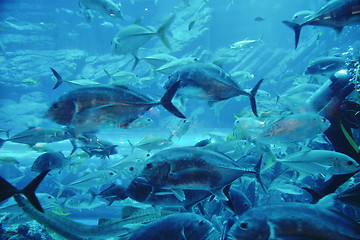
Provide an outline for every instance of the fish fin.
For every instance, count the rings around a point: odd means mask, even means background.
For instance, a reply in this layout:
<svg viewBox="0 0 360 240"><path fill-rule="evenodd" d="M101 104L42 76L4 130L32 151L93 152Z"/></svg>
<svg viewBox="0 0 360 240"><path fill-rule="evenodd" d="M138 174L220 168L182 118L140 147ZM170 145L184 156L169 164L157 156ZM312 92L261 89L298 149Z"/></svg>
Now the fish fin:
<svg viewBox="0 0 360 240"><path fill-rule="evenodd" d="M332 193L327 195L326 195L319 200L316 204L317 206L331 210L334 210L335 208L336 193Z"/></svg>
<svg viewBox="0 0 360 240"><path fill-rule="evenodd" d="M215 188L217 189L212 189L210 192L214 195L220 200L226 201L230 201L229 200L226 196L223 191L223 188Z"/></svg>
<svg viewBox="0 0 360 240"><path fill-rule="evenodd" d="M334 28L335 30L337 35L341 35L340 34L342 31L344 27L336 27Z"/></svg>
<svg viewBox="0 0 360 240"><path fill-rule="evenodd" d="M261 167L263 162L262 158L263 160L263 155L261 155L259 160L257 164L255 165L254 169L256 176L256 178L259 183L264 191L267 192L267 189L264 184L262 180L261 173Z"/></svg>
<svg viewBox="0 0 360 240"><path fill-rule="evenodd" d="M258 82L251 91L249 96L250 100L251 107L254 114L254 115L258 117L258 115L257 110L255 97L258 90L264 79L259 80Z"/></svg>
<svg viewBox="0 0 360 240"><path fill-rule="evenodd" d="M23 190L19 191L17 189L18 193L24 194L25 196L29 201L38 211L43 212L44 212L43 208L42 208L40 203L35 194L35 191L36 189L47 174L50 170L47 170L41 173L26 186ZM15 186L14 188L9 182L7 187L10 187L11 185L11 190L16 190Z"/></svg>
<svg viewBox="0 0 360 240"><path fill-rule="evenodd" d="M174 20L176 15L174 14L172 14L168 19L157 31L157 33L159 36L164 45L169 49L171 49L171 46L165 34Z"/></svg>
<svg viewBox="0 0 360 240"><path fill-rule="evenodd" d="M53 90L57 88L63 83L63 79L62 78L58 73L59 72L57 72L52 68L50 68L57 81L54 86L53 89Z"/></svg>
<svg viewBox="0 0 360 240"><path fill-rule="evenodd" d="M129 144L131 148L131 152L132 154L134 150L136 146L135 146L131 143L129 139L128 140Z"/></svg>
<svg viewBox="0 0 360 240"><path fill-rule="evenodd" d="M0 139L0 149L6 141L7 140L5 140L1 138Z"/></svg>
<svg viewBox="0 0 360 240"><path fill-rule="evenodd" d="M302 26L301 25L294 22L288 21L282 21L282 23L283 23L289 27L294 30L295 36L295 49L297 48L299 41L300 34Z"/></svg>
<svg viewBox="0 0 360 240"><path fill-rule="evenodd" d="M177 199L181 201L187 200L186 199L185 194L183 190L179 189L171 189L171 190L174 194Z"/></svg>
<svg viewBox="0 0 360 240"><path fill-rule="evenodd" d="M321 193L315 190L305 187L301 188L303 189L309 193L310 193L310 194L312 197L314 202L317 202L325 196Z"/></svg>
<svg viewBox="0 0 360 240"><path fill-rule="evenodd" d="M74 139L70 139L71 145L72 143L73 148L70 154L70 155L74 154L77 149L78 148L75 140Z"/></svg>
<svg viewBox="0 0 360 240"><path fill-rule="evenodd" d="M160 102L165 109L166 109L174 115L180 118L186 118L171 102L180 85L180 83L182 82L178 81L171 86L161 99Z"/></svg>
<svg viewBox="0 0 360 240"><path fill-rule="evenodd" d="M140 59L137 55L136 53L131 54L133 55L134 59L134 63L132 67L132 70L134 70L138 64L140 60Z"/></svg>

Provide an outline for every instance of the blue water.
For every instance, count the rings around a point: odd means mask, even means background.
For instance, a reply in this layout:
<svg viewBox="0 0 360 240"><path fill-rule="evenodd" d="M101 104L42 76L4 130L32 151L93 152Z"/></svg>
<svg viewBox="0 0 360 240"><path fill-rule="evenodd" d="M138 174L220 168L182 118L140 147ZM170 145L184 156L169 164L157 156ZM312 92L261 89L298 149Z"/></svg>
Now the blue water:
<svg viewBox="0 0 360 240"><path fill-rule="evenodd" d="M140 58L157 53L167 53L177 58L190 57L206 62L211 62L221 59L228 59L220 66L231 74L237 71L245 71L253 74L253 78L243 82L243 89L251 89L259 79L265 78L260 89L269 93L268 99L258 98L258 103L263 104L270 99L274 105L276 97L292 87L313 81L321 86L329 77L320 75L313 78L304 78L303 74L312 59L330 55L335 51L342 53L349 51L359 52L360 25L347 26L339 35L332 28L307 26L302 29L298 50L294 49L294 32L280 21L292 19L293 14L304 9L315 11L324 4L325 0L301 1L277 0L278 1L256 0L190 0L190 6L185 6L182 0L145 0L121 1L121 9L124 16L124 20L103 16L92 10L93 19L89 23L81 13L77 0L56 1L28 0L2 0L0 4L0 42L2 46L0 53L0 130L10 130L10 136L33 126L52 127L61 127L45 116L47 109L60 96L73 89L64 82L59 88L52 90L55 83L50 67L56 69L65 80L88 79L107 85L109 80L103 69L113 73L123 71L133 72L140 77L154 77L152 85L142 87L129 85L132 89L156 99L160 99L166 91L162 86L168 76L153 72L145 60L141 60L137 67L132 70L134 60L132 54L116 55L112 53L111 42L118 31L141 18L141 24L156 29L173 13L177 15L167 34L173 49L167 49L156 35L136 52ZM177 119L161 107L155 107L143 115L152 119L154 123L150 127L126 129L107 127L100 129L97 134L100 139L107 140L117 145L118 154L104 160L96 156L86 160L76 168L62 170L57 179L63 181L69 176L75 179L83 173L100 169L115 163L122 157L133 154L127 140L135 143L150 135L165 135L176 127ZM252 116L248 99L244 97L237 99L231 99L224 105L215 110L203 101L191 99L186 103L185 115L190 116L191 126L189 130L180 140L174 136L172 147L191 146L203 139L209 138L209 133L214 132L227 136L232 130L237 116ZM13 183L20 189L38 174L30 171L30 166L41 153L32 150L24 144L6 142L0 150L0 157L13 157L20 161L20 165L10 165L0 162L0 175L9 181L18 177L25 176L19 182ZM120 217L121 203L117 203L112 212L111 207L79 211L63 208L73 219L84 219L92 224L100 217ZM44 145L55 151L61 151L67 156L71 153L72 146L68 140ZM262 39L260 43L241 51L231 51L230 46L237 41ZM56 195L57 186L54 182L45 180L37 191L50 193ZM283 198L278 194L268 201L282 202ZM126 185L129 180L120 174L118 181ZM188 24L195 19L194 27L189 32ZM263 21L254 21L258 17L262 17ZM5 133L0 133L2 138L7 138ZM144 150L135 149L135 154Z"/></svg>

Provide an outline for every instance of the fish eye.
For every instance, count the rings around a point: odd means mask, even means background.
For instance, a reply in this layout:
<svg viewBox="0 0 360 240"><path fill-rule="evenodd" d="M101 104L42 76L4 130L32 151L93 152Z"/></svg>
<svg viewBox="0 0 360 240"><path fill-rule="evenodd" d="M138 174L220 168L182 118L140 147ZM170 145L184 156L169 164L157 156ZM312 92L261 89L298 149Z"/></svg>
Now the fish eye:
<svg viewBox="0 0 360 240"><path fill-rule="evenodd" d="M112 172L109 173L111 176L115 174Z"/></svg>
<svg viewBox="0 0 360 240"><path fill-rule="evenodd" d="M48 199L52 199L52 197L50 196L47 197Z"/></svg>
<svg viewBox="0 0 360 240"><path fill-rule="evenodd" d="M130 171L134 171L134 167L130 167L129 170Z"/></svg>
<svg viewBox="0 0 360 240"><path fill-rule="evenodd" d="M150 157L150 153L148 153L147 152L146 157Z"/></svg>
<svg viewBox="0 0 360 240"><path fill-rule="evenodd" d="M248 223L244 221L245 222L241 222L239 226L240 228L246 230L248 227Z"/></svg>
<svg viewBox="0 0 360 240"><path fill-rule="evenodd" d="M326 118L322 118L321 120L323 123L327 122L327 119Z"/></svg>
<svg viewBox="0 0 360 240"><path fill-rule="evenodd" d="M149 169L153 168L153 164L152 163L148 163L146 166L147 169Z"/></svg>
<svg viewBox="0 0 360 240"><path fill-rule="evenodd" d="M200 225L198 226L203 226L204 225L204 221L200 220L198 224Z"/></svg>
<svg viewBox="0 0 360 240"><path fill-rule="evenodd" d="M353 166L353 162L351 161L347 161L347 165L351 166L352 164Z"/></svg>
<svg viewBox="0 0 360 240"><path fill-rule="evenodd" d="M152 120L149 118L146 120L149 122Z"/></svg>
<svg viewBox="0 0 360 240"><path fill-rule="evenodd" d="M185 119L182 121L185 123L188 121Z"/></svg>
<svg viewBox="0 0 360 240"><path fill-rule="evenodd" d="M58 103L54 103L52 106L52 108L57 109L59 108L59 104Z"/></svg>

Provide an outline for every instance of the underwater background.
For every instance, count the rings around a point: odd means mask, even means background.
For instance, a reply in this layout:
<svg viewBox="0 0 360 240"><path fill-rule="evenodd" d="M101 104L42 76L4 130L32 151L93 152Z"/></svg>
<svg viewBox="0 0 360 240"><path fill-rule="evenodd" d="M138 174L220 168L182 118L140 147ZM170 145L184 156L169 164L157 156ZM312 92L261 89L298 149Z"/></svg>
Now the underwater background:
<svg viewBox="0 0 360 240"><path fill-rule="evenodd" d="M61 152L61 156L53 156L61 166L51 171L35 192L50 194L52 201L48 209L64 217L95 226L99 218L121 218L124 205L148 210L153 204L141 203L126 197L111 204L99 194L115 183L125 189L141 170L149 157L165 149L203 144L223 143L217 150L235 160L250 156L254 157L246 167L252 169L261 155L267 170L262 175L265 186L273 190L264 191L258 183L253 187L254 177L243 178L240 188L245 192L253 207L284 202L311 202L311 195L301 187L315 188L327 180L326 176L310 173L308 177L300 178L296 171L278 163L271 167L269 163L273 157L282 159L308 147L313 150L335 151L330 141L321 134L328 128L292 131L289 136L297 136L299 140L277 143L277 139L261 142L268 147L261 147L257 142L259 121L266 126L292 114L305 114L301 107L316 89L302 90L290 96L287 91L301 85L313 84L320 88L335 71L304 74L313 60L323 57L341 57L351 59L358 57L360 45L360 25L348 25L338 34L332 28L317 26L306 26L302 29L298 47L294 49L294 32L281 21L293 19L295 13L305 10L316 11L328 1L322 0L183 0L134 0L120 1L118 5L122 13L122 19L90 10L76 0L53 1L33 0L0 0L0 122L1 138L5 141L0 149L0 176L21 190L43 170L42 166L34 166L34 161L44 154ZM49 140L41 141L39 135L28 136L31 143L11 138L18 133L34 128L65 129L47 116L48 109L63 95L76 89L96 84L109 86L116 81L157 102L164 96L166 83L176 68L161 72L159 67L172 61L164 58L160 65L152 65L150 57L159 53L170 55L175 59L186 59L184 65L196 62L214 63L232 76L243 90L249 93L260 79L264 79L256 96L259 120L255 120L247 96L238 96L213 104L203 100L174 98L172 103L186 116L186 120L178 118L160 106L154 105L126 128L119 123L108 122L89 134L83 133L82 138L68 137L61 141ZM114 48L117 32L133 24L144 26L151 32L142 35L152 36L134 52L119 55ZM29 225L32 232L40 232L43 238L56 239L56 235L45 235L41 225L19 217L24 215L20 208L10 211L0 209L1 221L4 234L1 239L8 239L6 232L14 231L13 235L20 234L18 224L25 228ZM227 222L232 213L213 210L223 207L219 201L214 204L204 204L207 213L203 214L200 209L192 212L207 218L219 233L224 232L223 222ZM84 175L100 171L116 171L116 179L91 181L84 187L72 189L69 185ZM175 16L165 34L171 48L155 33L171 16ZM340 208L354 219L360 220L357 209L341 204ZM60 75L64 82L55 88L57 80L51 67ZM359 140L358 130L352 127L355 143ZM354 185L358 182L355 176L343 189ZM129 39L120 44L131 45L133 40ZM91 145L91 141L104 141L97 145ZM313 136L308 136L303 132L314 131ZM220 239L220 235L202 239ZM29 239L33 239L34 234L26 233ZM243 117L252 122L240 122ZM334 65L330 62L323 70ZM233 141L240 141L233 145L228 144ZM78 145L74 154L74 142ZM6 219L8 213L14 218Z"/></svg>

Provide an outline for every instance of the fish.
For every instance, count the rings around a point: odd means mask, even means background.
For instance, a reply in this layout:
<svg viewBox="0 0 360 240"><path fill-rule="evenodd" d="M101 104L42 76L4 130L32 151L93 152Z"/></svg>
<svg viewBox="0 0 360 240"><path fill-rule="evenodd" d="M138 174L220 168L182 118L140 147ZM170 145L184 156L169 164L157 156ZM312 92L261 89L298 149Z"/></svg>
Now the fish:
<svg viewBox="0 0 360 240"><path fill-rule="evenodd" d="M67 208L79 210L79 211L84 210L92 210L99 207L106 205L106 202L101 199L96 197L96 195L93 196L93 194L78 194L80 195L75 195L69 198L67 198L64 204L65 207Z"/></svg>
<svg viewBox="0 0 360 240"><path fill-rule="evenodd" d="M44 210L35 194L35 191L42 181L46 176L50 170L47 170L41 173L35 178L25 187L21 190L19 190L16 188L10 183L0 176L0 203L16 195L22 194L26 197L36 210L40 212L44 212Z"/></svg>
<svg viewBox="0 0 360 240"><path fill-rule="evenodd" d="M125 192L126 188L122 185L117 185L119 184L112 183L109 187L105 189L96 195L99 196L107 201L109 206L115 201L120 201L125 199L128 197Z"/></svg>
<svg viewBox="0 0 360 240"><path fill-rule="evenodd" d="M128 140L128 141L133 152L135 148L137 148L151 152L151 151L161 149L166 148L172 145L173 144L172 139L173 135L171 133L170 135L165 137L163 136L150 136L152 135L147 136L136 144L135 145L133 144Z"/></svg>
<svg viewBox="0 0 360 240"><path fill-rule="evenodd" d="M360 239L360 224L343 214L339 214L332 210L335 208L329 204L323 205L326 200L317 204L299 203L294 202L255 207L236 217L225 236L224 240L240 240L269 239L269 236L274 239L343 239Z"/></svg>
<svg viewBox="0 0 360 240"><path fill-rule="evenodd" d="M87 133L95 132L102 126L106 124L113 123L124 128L128 128L129 124L154 106L161 105L177 117L182 118L186 117L170 102L180 84L178 83L168 90L158 102L154 101L148 97L128 88L119 86L115 87L104 86L102 87L87 87L73 90L61 96L58 100L53 103L47 112L48 117L55 122L62 125L74 127L78 133Z"/></svg>
<svg viewBox="0 0 360 240"><path fill-rule="evenodd" d="M160 54L156 54L141 58L141 59L146 61L149 64L155 69L159 68L165 64L166 64L173 61L177 59L177 58L171 55L163 53L158 53Z"/></svg>
<svg viewBox="0 0 360 240"><path fill-rule="evenodd" d="M116 163L112 165L111 166L110 168L116 171L120 171L124 176L130 180L134 179L139 173L141 171L144 164L147 158L151 156L149 153L139 152L141 153L134 153L130 155L125 156Z"/></svg>
<svg viewBox="0 0 360 240"><path fill-rule="evenodd" d="M146 179L151 186L158 187L171 190L180 200L185 198L183 189L206 190L210 192L221 200L228 200L223 192L223 188L240 177L248 173L256 174L257 179L263 187L259 171L262 161L262 157L256 167L252 170L244 168L232 159L218 152L196 147L176 147L158 152L152 156L145 162L145 166L138 176Z"/></svg>
<svg viewBox="0 0 360 240"><path fill-rule="evenodd" d="M224 192L229 200L225 202L227 207L228 208L233 212L239 215L243 214L245 212L251 208L252 208L252 204L248 197L239 189L234 187L230 187L229 185L229 189L226 191L224 191Z"/></svg>
<svg viewBox="0 0 360 240"><path fill-rule="evenodd" d="M183 58L175 59L160 66L153 71L158 72L159 72L163 74L171 74L175 72L179 67L187 65L198 61L198 59L191 57L185 57L187 58Z"/></svg>
<svg viewBox="0 0 360 240"><path fill-rule="evenodd" d="M34 146L37 143L49 143L61 141L66 140L72 137L72 135L67 131L62 129L50 127L30 127L26 130L18 133L7 139L1 139L0 137L0 147L2 147L4 143L8 141L17 143L26 144L30 146Z"/></svg>
<svg viewBox="0 0 360 240"><path fill-rule="evenodd" d="M211 104L223 100L242 95L248 96L250 100L252 110L255 116L258 116L256 106L255 96L263 80L262 78L255 86L250 93L245 91L231 78L230 74L215 64L209 63L195 62L178 68L169 78L164 87L169 90L175 83L180 83L176 93L183 97L194 98L208 101Z"/></svg>
<svg viewBox="0 0 360 240"><path fill-rule="evenodd" d="M111 0L79 0L80 3L85 6L86 9L90 9L96 11L102 15L104 16L115 17L122 19L123 19L123 15L121 10L118 5L117 5Z"/></svg>
<svg viewBox="0 0 360 240"><path fill-rule="evenodd" d="M95 187L103 185L107 183L111 183L113 181L117 179L118 175L115 171L111 170L100 170L92 172L83 175L70 183L65 185L59 182L56 183L59 185L59 191L58 189L57 197L61 196L65 188L72 188L84 191L88 191L91 187Z"/></svg>
<svg viewBox="0 0 360 240"><path fill-rule="evenodd" d="M326 181L333 175L339 175L357 172L360 170L360 165L354 159L347 155L342 153L333 151L325 150L304 150L287 156L284 158L275 160L298 171L301 173L305 173L324 176Z"/></svg>
<svg viewBox="0 0 360 240"><path fill-rule="evenodd" d="M5 165L19 165L20 163L16 158L8 156L4 156L6 157L0 157L0 163L4 164Z"/></svg>
<svg viewBox="0 0 360 240"><path fill-rule="evenodd" d="M166 20L164 24L159 27L157 31L155 31L147 27L143 26L139 24L134 24L127 26L123 28L116 34L111 43L112 51L114 54L123 55L131 53L135 58L135 62L132 69L134 69L138 63L139 59L137 56L137 50L150 40L153 36L157 35L163 43L168 49L172 49L169 41L167 38L166 33L175 18L175 13Z"/></svg>
<svg viewBox="0 0 360 240"><path fill-rule="evenodd" d="M255 138L258 142L270 144L275 144L286 143L299 142L305 140L310 140L316 137L317 135L322 133L330 127L330 122L325 118L316 113L301 113L297 114L292 114L284 117L274 122L265 124L265 125L259 135Z"/></svg>
<svg viewBox="0 0 360 240"><path fill-rule="evenodd" d="M51 68L50 68L52 72L56 79L56 82L53 88L53 90L57 89L59 86L65 82L65 83L74 88L79 88L87 86L101 85L98 82L86 79L68 80L64 80L61 76L55 69Z"/></svg>
<svg viewBox="0 0 360 240"><path fill-rule="evenodd" d="M152 119L148 117L143 117L139 118L135 120L131 123L130 122L129 128L143 128L151 126L154 122L153 119Z"/></svg>
<svg viewBox="0 0 360 240"><path fill-rule="evenodd" d="M233 43L230 47L232 49L243 50L253 48L254 46L255 45L259 43L263 43L262 37L256 40L251 40L247 39Z"/></svg>
<svg viewBox="0 0 360 240"><path fill-rule="evenodd" d="M105 157L109 158L111 156L109 155L114 155L118 153L116 149L118 145L114 145L114 144L108 141L98 139L96 136L83 136L79 135L71 140L72 146L73 144L73 149L70 155L71 155L79 148L83 150L84 152L88 154L89 158L93 157L91 156L96 156L101 158L102 159L106 158Z"/></svg>
<svg viewBox="0 0 360 240"><path fill-rule="evenodd" d="M344 27L350 25L360 23L360 12L359 10L360 4L358 0L331 0L323 5L320 9L311 15L305 17L302 21L300 20L295 22L293 21L281 21L287 26L294 30L295 34L295 49L297 48L299 41L300 34L302 27L307 25L318 26L330 27L335 29L339 34Z"/></svg>
<svg viewBox="0 0 360 240"><path fill-rule="evenodd" d="M335 72L344 68L346 68L346 64L345 63L346 59L339 57L322 57L312 61L307 67L305 71L305 74L330 74Z"/></svg>
<svg viewBox="0 0 360 240"><path fill-rule="evenodd" d="M266 19L260 16L256 17L255 16L254 21L260 22L261 21L267 20Z"/></svg>
<svg viewBox="0 0 360 240"><path fill-rule="evenodd" d="M60 171L70 163L70 159L66 158L62 152L50 152L42 154L36 158L31 167L31 171L42 172L46 171L47 170L52 170L59 169Z"/></svg>
<svg viewBox="0 0 360 240"><path fill-rule="evenodd" d="M180 140L182 136L186 134L189 130L192 122L187 120L188 119L181 119L178 123L175 129L171 130L171 135L173 136L177 136L179 139Z"/></svg>
<svg viewBox="0 0 360 240"><path fill-rule="evenodd" d="M72 220L60 214L50 211L41 212L35 209L25 198L20 195L15 195L14 198L18 205L27 215L52 232L57 234L61 236L66 239L76 240L97 239L110 239L113 237L128 237L134 231L134 227L130 227L128 228L121 223L94 225L89 225L81 223Z"/></svg>
<svg viewBox="0 0 360 240"><path fill-rule="evenodd" d="M211 192L204 190L196 190L184 189L184 199L180 199L173 193L167 189L157 188L153 188L145 178L139 177L135 177L128 186L125 191L127 196L135 201L159 207L159 206L166 207L180 207L187 211L191 212L194 205L203 200L211 196Z"/></svg>
<svg viewBox="0 0 360 240"><path fill-rule="evenodd" d="M214 229L212 223L205 218L199 215L192 213L176 213L161 218L151 223L147 224L136 231L132 235L128 240L163 240L174 239L200 240L213 239L209 236L212 236Z"/></svg>

